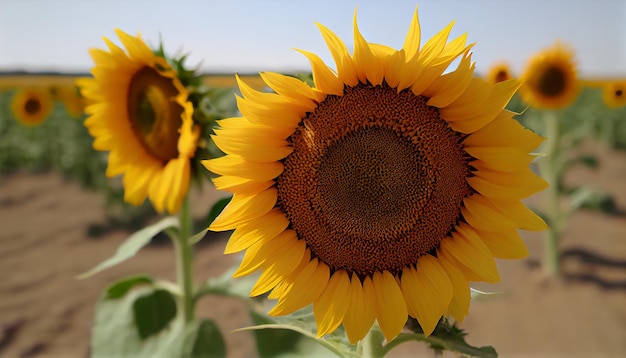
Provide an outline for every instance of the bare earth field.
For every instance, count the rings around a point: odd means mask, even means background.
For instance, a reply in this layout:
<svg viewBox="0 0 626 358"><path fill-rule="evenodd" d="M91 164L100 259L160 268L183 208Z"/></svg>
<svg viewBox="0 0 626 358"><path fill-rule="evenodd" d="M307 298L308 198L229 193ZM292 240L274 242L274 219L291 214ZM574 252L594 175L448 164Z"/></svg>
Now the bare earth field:
<svg viewBox="0 0 626 358"><path fill-rule="evenodd" d="M165 244L148 246L131 260L88 279L79 280L75 277L113 254L117 246L130 234L117 229L97 238L89 237L87 230L91 224L105 222L101 198L95 193L83 191L77 184L66 182L54 173L37 174L16 173L0 178L0 357L88 357L89 339L94 305L102 289L120 276L143 272L173 280L174 266L171 246ZM613 195L622 214L606 214L580 210L570 218L562 243L564 279L547 277L541 269L542 234L524 233L531 255L528 259L516 261L499 261L502 284L476 287L482 290L501 293L472 301L471 314L461 326L469 333L467 340L472 345L493 345L502 357L626 357L626 214L626 153L591 148L602 156L598 172L578 167L568 175L568 183L588 183ZM242 301L212 297L199 302L198 315L216 319L225 335L229 357L255 357L253 342L249 333L230 331L250 324ZM194 269L197 281L218 275L237 260L236 256L221 255L227 238L217 235L197 250ZM394 357L433 355L417 343L404 345L392 352ZM210 205L216 194L208 191L196 200L198 213L206 212L199 205ZM540 195L532 201L541 204Z"/></svg>

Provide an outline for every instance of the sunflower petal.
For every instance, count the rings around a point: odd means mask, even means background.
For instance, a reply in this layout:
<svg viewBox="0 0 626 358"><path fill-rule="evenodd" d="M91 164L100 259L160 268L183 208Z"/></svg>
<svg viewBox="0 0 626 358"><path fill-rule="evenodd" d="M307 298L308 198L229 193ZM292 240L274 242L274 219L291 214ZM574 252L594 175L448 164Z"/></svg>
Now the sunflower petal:
<svg viewBox="0 0 626 358"><path fill-rule="evenodd" d="M448 252L438 251L437 254L440 265L446 273L450 281L453 288L453 295L448 308L448 313L457 321L462 322L469 313L469 308L471 297L469 283L462 272L458 267L455 260L451 259Z"/></svg>
<svg viewBox="0 0 626 358"><path fill-rule="evenodd" d="M280 298L293 284L294 280L286 281L289 277L296 277L301 274L302 270L310 263L310 252L303 241L298 241L300 246L295 248L303 248L303 251L286 260L278 260L264 268L263 272L251 290L250 294L251 298L260 295L270 290L274 290L267 297L271 299ZM295 260L298 256L300 260ZM296 263L291 260L293 258Z"/></svg>
<svg viewBox="0 0 626 358"><path fill-rule="evenodd" d="M337 77L335 73L328 67L318 55L304 50L297 49L295 50L305 55L309 59L312 69L313 78L316 88L322 93L338 95L343 95L344 85Z"/></svg>
<svg viewBox="0 0 626 358"><path fill-rule="evenodd" d="M517 230L510 230L498 232L492 232L479 230L475 230L478 235L489 249L494 257L504 259L521 259L529 256L529 253L525 244L521 238Z"/></svg>
<svg viewBox="0 0 626 358"><path fill-rule="evenodd" d="M346 334L351 344L355 344L364 337L373 325L375 318L374 300L375 300L374 290L371 279L367 276L362 282L354 272L349 287L350 302L343 322Z"/></svg>
<svg viewBox="0 0 626 358"><path fill-rule="evenodd" d="M509 111L502 110L509 115L498 119L498 117L493 121L468 136L462 143L467 147L512 147L526 152L530 152L539 146L544 140L546 139L525 128L516 120L511 118L514 113Z"/></svg>
<svg viewBox="0 0 626 358"><path fill-rule="evenodd" d="M290 222L279 208L274 208L267 213L251 220L237 227L229 239L224 250L225 254L235 253L246 249L258 241L263 238L271 239L284 232Z"/></svg>
<svg viewBox="0 0 626 358"><path fill-rule="evenodd" d="M360 32L357 23L357 14L355 10L354 17L354 59L357 76L362 83L367 83L368 81L373 85L381 85L384 75L384 70L383 65L379 58L374 55L369 45Z"/></svg>
<svg viewBox="0 0 626 358"><path fill-rule="evenodd" d="M220 175L230 175L262 181L273 179L282 173L284 165L280 162L248 162L243 157L234 155L229 155L209 160L204 160L201 162L205 168L214 173Z"/></svg>
<svg viewBox="0 0 626 358"><path fill-rule="evenodd" d="M477 191L481 194L490 198L499 198L509 200L519 200L527 197L548 187L548 183L543 179L535 174L528 168L523 168L525 169L512 172L505 172L482 169L473 172L475 176L467 178L468 183Z"/></svg>
<svg viewBox="0 0 626 358"><path fill-rule="evenodd" d="M442 316L447 310L453 295L453 287L444 269L442 268L437 259L430 255L424 255L418 259L417 269L411 268L405 268L402 273L401 282L402 291L404 295L409 315L415 317L418 321L423 330L425 335L428 336L432 333Z"/></svg>
<svg viewBox="0 0 626 358"><path fill-rule="evenodd" d="M315 258L309 262L293 282L292 286L284 293L277 304L267 313L270 315L285 315L293 312L315 301L322 293L328 284L330 273L329 267L325 264L320 262Z"/></svg>
<svg viewBox="0 0 626 358"><path fill-rule="evenodd" d="M418 10L417 5L408 31L403 45L403 49L407 59L407 62L412 61L419 54L421 37L421 32L419 20L418 15Z"/></svg>
<svg viewBox="0 0 626 358"><path fill-rule="evenodd" d="M215 231L224 231L236 228L239 225L255 218L257 218L269 212L275 206L277 198L277 190L274 188L270 188L260 193L252 195L242 195L235 193L231 201L211 224L208 229Z"/></svg>
<svg viewBox="0 0 626 358"><path fill-rule="evenodd" d="M318 23L316 24L320 30L336 64L338 77L341 82L349 86L355 86L358 82L358 78L354 62L345 44L339 37L326 27Z"/></svg>
<svg viewBox="0 0 626 358"><path fill-rule="evenodd" d="M529 166L535 156L516 148L508 147L500 147L496 148L492 147L471 147L465 146L465 151L477 160L470 163L474 166L478 165L481 167L499 171L515 171Z"/></svg>
<svg viewBox="0 0 626 358"><path fill-rule="evenodd" d="M350 290L350 280L345 270L341 270L333 273L323 293L313 303L314 315L317 325L317 337L319 338L335 330L341 323L350 303L349 288Z"/></svg>
<svg viewBox="0 0 626 358"><path fill-rule="evenodd" d="M486 282L495 283L500 281L499 274L494 259L486 245L468 225L462 223L455 228L457 230L453 235L451 239L444 239L441 243L441 250L449 253L452 257L463 265L461 268L464 273L468 271L470 275L475 275Z"/></svg>
<svg viewBox="0 0 626 358"><path fill-rule="evenodd" d="M400 288L393 275L387 271L375 272L372 279L373 287L375 294L375 307L376 317L383 334L388 341L392 340L399 334L407 320L408 313L405 301Z"/></svg>

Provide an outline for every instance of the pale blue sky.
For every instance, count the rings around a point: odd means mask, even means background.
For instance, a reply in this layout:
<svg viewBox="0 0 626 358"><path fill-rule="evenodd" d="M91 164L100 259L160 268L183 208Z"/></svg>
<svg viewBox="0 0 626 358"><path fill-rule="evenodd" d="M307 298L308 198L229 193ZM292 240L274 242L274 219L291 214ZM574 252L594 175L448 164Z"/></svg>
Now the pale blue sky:
<svg viewBox="0 0 626 358"><path fill-rule="evenodd" d="M101 36L115 38L113 29L117 27L132 34L139 32L148 43L157 45L161 34L168 53L190 52L189 65L201 64L202 71L222 72L295 71L308 69L308 60L291 48L301 48L317 53L333 67L333 63L314 21L320 22L341 36L348 45L352 45L352 22L354 10L358 6L359 27L367 40L398 48L402 46L414 9L418 4L423 38L429 37L455 19L454 36L468 31L469 42L478 42L473 51L478 71L484 71L498 60L508 60L516 73L521 72L528 58L538 51L560 40L574 47L582 76L626 76L626 0L485 0L359 1L325 0L309 1L181 0L177 1L141 0L0 0L0 71L17 69L86 72L93 65L87 51L91 47L105 47Z"/></svg>

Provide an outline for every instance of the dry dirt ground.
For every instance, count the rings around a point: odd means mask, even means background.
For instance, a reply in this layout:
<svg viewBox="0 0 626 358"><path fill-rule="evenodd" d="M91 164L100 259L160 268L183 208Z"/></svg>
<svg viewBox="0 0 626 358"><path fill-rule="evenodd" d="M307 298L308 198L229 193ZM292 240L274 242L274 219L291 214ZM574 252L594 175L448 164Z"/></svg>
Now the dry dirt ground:
<svg viewBox="0 0 626 358"><path fill-rule="evenodd" d="M173 279L174 265L169 245L153 245L144 249L133 259L88 279L79 280L75 277L111 255L129 233L121 230L114 230L96 239L88 237L88 225L103 222L105 217L99 197L95 193L83 191L78 185L64 181L54 173L37 174L16 173L0 178L0 357L87 357L94 303L104 287L123 275L145 272L167 279ZM471 314L461 326L469 333L467 340L474 345L493 345L502 357L626 357L626 215L612 215L580 210L571 217L562 241L564 278L556 279L546 276L540 266L542 247L542 234L523 234L532 255L528 259L516 261L499 261L502 284L478 287L483 290L500 293L472 301ZM212 297L199 304L199 316L215 318L225 334L229 357L255 357L250 333L230 331L250 323L241 301ZM600 167L597 172L579 167L568 175L569 183L588 183L613 195L619 209L626 213L626 153L593 148L601 157ZM216 235L196 252L194 271L198 280L219 274L236 261L238 257L221 255L226 238ZM403 346L390 354L395 357L413 356L417 353L433 356L416 343ZM214 193L204 193L198 203L210 203ZM541 203L541 195L533 201Z"/></svg>

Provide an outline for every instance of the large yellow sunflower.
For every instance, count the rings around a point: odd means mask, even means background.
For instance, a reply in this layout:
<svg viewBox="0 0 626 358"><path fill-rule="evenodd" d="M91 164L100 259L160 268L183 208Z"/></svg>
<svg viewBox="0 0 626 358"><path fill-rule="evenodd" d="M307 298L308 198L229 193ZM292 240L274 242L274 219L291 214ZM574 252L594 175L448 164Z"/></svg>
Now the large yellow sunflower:
<svg viewBox="0 0 626 358"><path fill-rule="evenodd" d="M25 88L18 91L13 95L11 102L11 111L14 117L22 124L26 126L32 127L41 125L50 114L52 111L54 103L50 92L45 89L44 88L32 88Z"/></svg>
<svg viewBox="0 0 626 358"><path fill-rule="evenodd" d="M95 49L89 51L96 65L92 70L93 78L84 78L77 81L83 95L91 104L85 109L88 116L84 124L95 139L93 145L96 150L110 151L106 176L124 175L125 200L135 205L141 204L148 196L157 211L177 212L188 190L190 179L190 160L194 156L200 130L192 120L193 105L187 100L188 94L165 59L154 54L139 36L133 37L117 29L117 35L126 48L126 52L104 37L110 51Z"/></svg>
<svg viewBox="0 0 626 358"><path fill-rule="evenodd" d="M519 91L524 101L537 108L552 109L557 109L562 108L572 103L578 96L580 88L577 78L576 64L574 62L574 54L573 50L558 42L550 48L549 48L538 53L530 59L522 76L524 84Z"/></svg>
<svg viewBox="0 0 626 358"><path fill-rule="evenodd" d="M410 315L418 320L426 334L430 334L444 313L462 321L468 313L470 297L469 281L497 282L499 277L494 258L522 258L528 253L516 229L543 230L547 225L520 201L548 185L528 168L534 156L528 153L544 139L519 125L510 111L503 109L521 83L513 79L493 85L473 76L474 68L465 35L447 42L452 23L420 48L420 27L416 11L402 50L366 42L354 22L354 54L350 54L344 42L326 27L318 25L337 66L334 72L315 54L299 50L310 60L315 84L313 88L298 79L275 73L261 73L262 78L275 93L261 93L239 81L242 97L237 100L243 117L222 119L213 141L228 155L203 162L208 170L220 175L214 181L216 187L234 193L232 201L209 227L214 230L234 230L224 252L246 251L235 277L263 270L250 295L256 296L270 291L269 298L279 300L269 313L283 316L312 303L319 337L333 331L342 323L352 344L362 339L376 319L387 340L393 339L401 330ZM457 69L443 74L452 61L460 57Z"/></svg>
<svg viewBox="0 0 626 358"><path fill-rule="evenodd" d="M487 74L487 81L492 84L509 80L513 78L510 67L507 62L498 62L492 66L489 70Z"/></svg>
<svg viewBox="0 0 626 358"><path fill-rule="evenodd" d="M611 81L607 82L602 85L603 100L606 105L611 108L618 108L626 105L626 80L619 81Z"/></svg>

